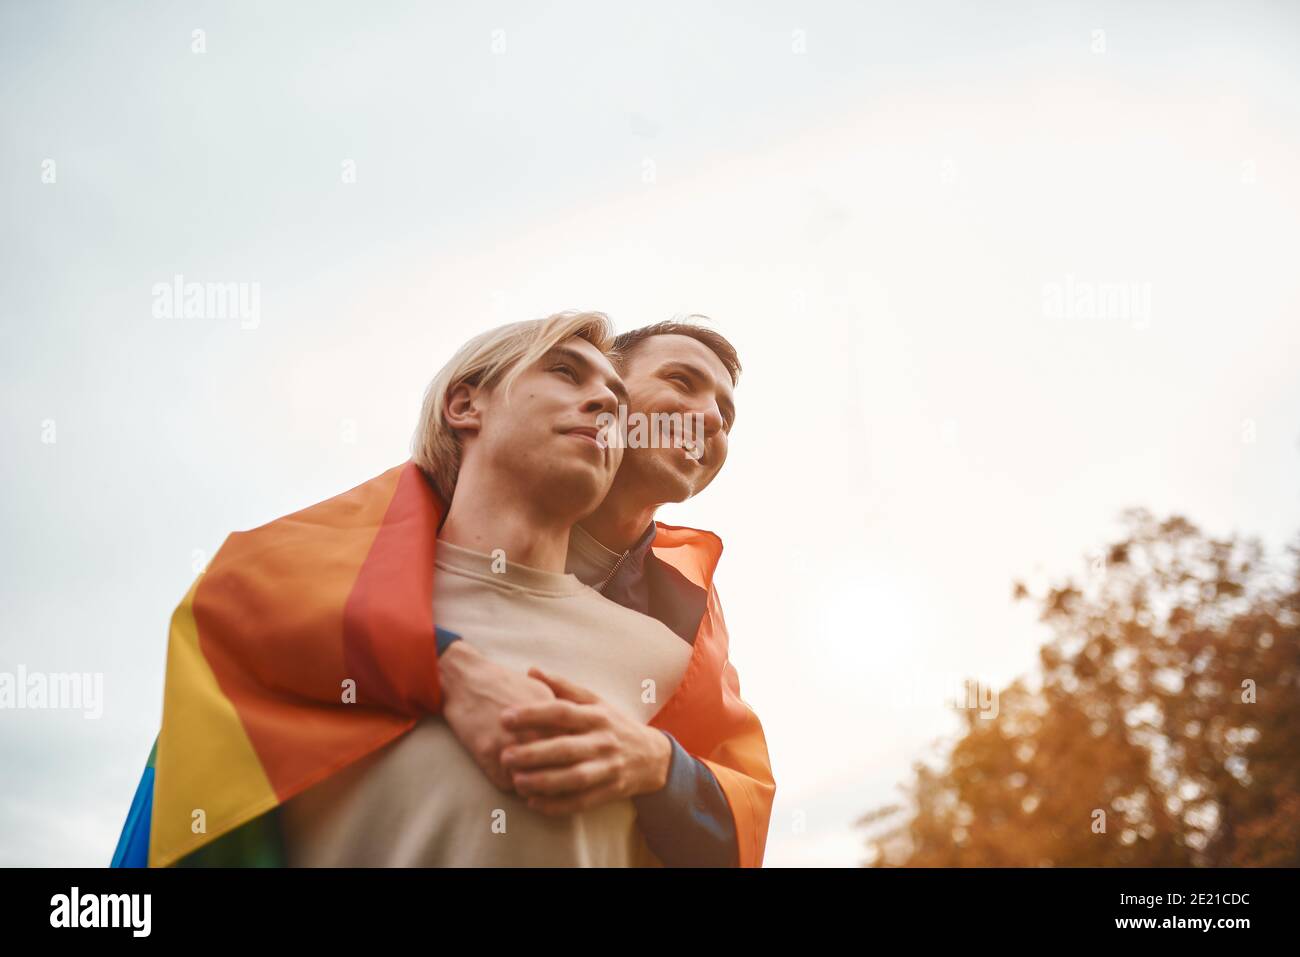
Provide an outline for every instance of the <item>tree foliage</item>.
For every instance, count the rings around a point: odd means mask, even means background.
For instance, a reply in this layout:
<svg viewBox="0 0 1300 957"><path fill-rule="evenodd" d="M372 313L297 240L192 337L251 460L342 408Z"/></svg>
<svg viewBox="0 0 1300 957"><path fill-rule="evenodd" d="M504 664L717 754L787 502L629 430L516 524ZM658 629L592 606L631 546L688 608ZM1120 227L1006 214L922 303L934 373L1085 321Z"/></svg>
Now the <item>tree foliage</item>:
<svg viewBox="0 0 1300 957"><path fill-rule="evenodd" d="M858 822L869 829L869 863L890 866L1300 866L1300 540L1290 548L1294 568L1287 574L1269 568L1257 540L1212 540L1180 516L1158 521L1144 509L1125 512L1126 535L1093 560L1087 575L1035 596L1018 583L1013 597L1036 602L1053 637L1040 651L1037 671L1000 692L997 716L991 720L965 709L965 727L939 767L916 764L904 804L875 810Z"/></svg>

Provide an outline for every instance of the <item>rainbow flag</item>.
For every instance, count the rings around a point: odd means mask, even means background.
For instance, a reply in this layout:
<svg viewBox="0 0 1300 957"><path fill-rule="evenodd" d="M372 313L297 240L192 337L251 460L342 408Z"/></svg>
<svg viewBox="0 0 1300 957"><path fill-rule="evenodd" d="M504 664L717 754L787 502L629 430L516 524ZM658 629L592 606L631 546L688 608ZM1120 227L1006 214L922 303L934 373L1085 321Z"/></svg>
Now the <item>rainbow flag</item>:
<svg viewBox="0 0 1300 957"><path fill-rule="evenodd" d="M283 802L411 729L420 716L442 710L432 607L435 541L446 506L414 462L407 461L338 496L248 531L232 533L173 613L168 644L162 727L138 787L112 866L181 866L198 863L281 864L274 810ZM711 532L657 524L654 553L707 593L707 604L684 678L650 724L667 731L714 772L733 812L742 866L761 865L775 789L764 735L757 717L740 698L738 676L729 661L726 629L712 579L723 545Z"/></svg>

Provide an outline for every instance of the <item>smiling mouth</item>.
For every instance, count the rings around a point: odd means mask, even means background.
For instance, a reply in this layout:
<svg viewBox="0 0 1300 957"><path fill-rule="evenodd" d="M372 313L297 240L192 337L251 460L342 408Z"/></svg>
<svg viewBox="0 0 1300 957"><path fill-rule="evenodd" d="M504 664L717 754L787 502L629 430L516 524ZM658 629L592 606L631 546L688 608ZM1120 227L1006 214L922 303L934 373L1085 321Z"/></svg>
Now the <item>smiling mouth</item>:
<svg viewBox="0 0 1300 957"><path fill-rule="evenodd" d="M700 467L704 466L707 456L705 449L702 443L695 443L688 445L683 444L683 454L687 460Z"/></svg>
<svg viewBox="0 0 1300 957"><path fill-rule="evenodd" d="M579 427L567 430L563 434L576 437L584 441L589 443L603 452L608 448L603 435L595 427Z"/></svg>

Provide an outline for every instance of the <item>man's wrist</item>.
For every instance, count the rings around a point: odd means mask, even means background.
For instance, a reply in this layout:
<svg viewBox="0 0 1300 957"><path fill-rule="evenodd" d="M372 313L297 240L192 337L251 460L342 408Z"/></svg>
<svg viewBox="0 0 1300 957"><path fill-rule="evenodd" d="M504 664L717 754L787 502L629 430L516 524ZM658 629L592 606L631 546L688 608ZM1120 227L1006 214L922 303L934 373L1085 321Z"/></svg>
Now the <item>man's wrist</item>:
<svg viewBox="0 0 1300 957"><path fill-rule="evenodd" d="M647 793L653 793L661 791L668 783L673 757L673 750L672 742L667 733L659 729L653 729L653 738L656 757L651 785Z"/></svg>
<svg viewBox="0 0 1300 957"><path fill-rule="evenodd" d="M449 691L460 683L475 653L473 647L463 640L454 640L441 651L438 658L438 667L440 684L445 692Z"/></svg>
<svg viewBox="0 0 1300 957"><path fill-rule="evenodd" d="M439 656L439 663L445 662L456 667L463 666L465 659L470 653L469 646L462 641L457 641L448 646Z"/></svg>
<svg viewBox="0 0 1300 957"><path fill-rule="evenodd" d="M670 742L672 753L667 783L658 791L634 796L639 826L652 852L667 866L701 866L736 867L739 862L735 825L728 802L710 768L702 761L694 757L668 732L662 734Z"/></svg>
<svg viewBox="0 0 1300 957"><path fill-rule="evenodd" d="M457 644L463 644L460 635L452 631L435 626L435 653L440 658L444 655Z"/></svg>

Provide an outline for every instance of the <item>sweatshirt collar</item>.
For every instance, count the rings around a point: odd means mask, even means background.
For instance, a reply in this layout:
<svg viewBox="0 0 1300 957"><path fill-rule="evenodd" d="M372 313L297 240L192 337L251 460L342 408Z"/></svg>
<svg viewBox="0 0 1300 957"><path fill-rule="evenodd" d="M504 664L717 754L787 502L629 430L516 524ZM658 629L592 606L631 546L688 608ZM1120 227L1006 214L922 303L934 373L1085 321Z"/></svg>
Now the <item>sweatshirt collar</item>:
<svg viewBox="0 0 1300 957"><path fill-rule="evenodd" d="M571 533L569 557L566 568L586 584L599 590L611 580L616 571L620 577L626 574L636 577L640 575L657 533L656 524L652 521L640 537L626 552L618 553L606 547L579 526L575 525Z"/></svg>

